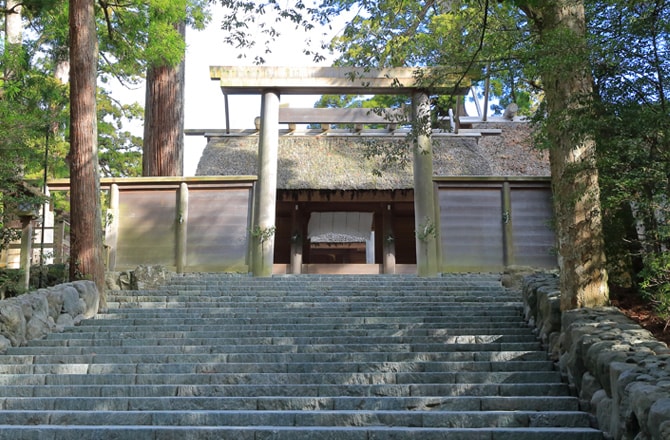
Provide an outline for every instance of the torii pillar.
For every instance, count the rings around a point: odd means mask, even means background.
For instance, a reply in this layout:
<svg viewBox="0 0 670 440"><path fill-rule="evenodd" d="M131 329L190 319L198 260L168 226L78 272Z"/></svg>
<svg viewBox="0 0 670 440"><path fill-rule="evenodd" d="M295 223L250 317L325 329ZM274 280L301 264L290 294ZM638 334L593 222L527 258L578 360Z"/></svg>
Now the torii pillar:
<svg viewBox="0 0 670 440"><path fill-rule="evenodd" d="M251 231L251 273L257 277L268 277L272 275L273 267L277 182L279 131L279 92L275 90L263 90L261 100L261 122L259 140L257 193L254 202L254 208L253 225Z"/></svg>
<svg viewBox="0 0 670 440"><path fill-rule="evenodd" d="M417 276L434 276L438 275L439 265L438 240L440 227L435 202L433 178L433 158L432 145L430 133L431 127L429 98L425 91L415 91L412 95L413 151L413 168L414 190L415 232L417 268Z"/></svg>

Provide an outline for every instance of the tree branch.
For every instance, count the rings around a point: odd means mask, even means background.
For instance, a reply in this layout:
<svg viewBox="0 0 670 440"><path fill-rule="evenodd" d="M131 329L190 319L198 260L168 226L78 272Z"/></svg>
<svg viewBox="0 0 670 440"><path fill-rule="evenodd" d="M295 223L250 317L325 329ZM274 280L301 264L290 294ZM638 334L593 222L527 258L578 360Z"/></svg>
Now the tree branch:
<svg viewBox="0 0 670 440"><path fill-rule="evenodd" d="M99 5L103 11L105 18L106 25L109 38L113 41L114 39L113 33L113 28L109 14L109 9L110 5L104 0L98 0Z"/></svg>
<svg viewBox="0 0 670 440"><path fill-rule="evenodd" d="M454 88L454 94L459 87L462 82L466 77L468 73L474 65L480 53L482 52L487 29L488 20L489 0L486 0L484 6L484 16L482 22L482 28L481 32L478 46L471 58L468 64L466 69L464 69L460 77L456 82Z"/></svg>

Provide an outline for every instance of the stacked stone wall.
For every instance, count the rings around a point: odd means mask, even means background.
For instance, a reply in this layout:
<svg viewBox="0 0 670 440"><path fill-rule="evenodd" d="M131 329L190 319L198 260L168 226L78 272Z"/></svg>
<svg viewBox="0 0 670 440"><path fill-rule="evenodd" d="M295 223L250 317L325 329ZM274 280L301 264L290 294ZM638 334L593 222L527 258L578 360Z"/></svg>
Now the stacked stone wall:
<svg viewBox="0 0 670 440"><path fill-rule="evenodd" d="M667 345L655 339L651 333L643 329L614 307L560 311L560 294L558 278L555 274L534 274L524 277L522 287L526 320L537 329L538 335L556 361L561 371L579 398L583 408L596 416L600 428L611 438L618 440L670 440L670 351Z"/></svg>
<svg viewBox="0 0 670 440"><path fill-rule="evenodd" d="M93 317L98 311L100 297L94 281L75 281L36 291L0 301L0 354L12 346L20 346L33 339L40 339L52 332L62 331L64 328L76 325L84 319Z"/></svg>

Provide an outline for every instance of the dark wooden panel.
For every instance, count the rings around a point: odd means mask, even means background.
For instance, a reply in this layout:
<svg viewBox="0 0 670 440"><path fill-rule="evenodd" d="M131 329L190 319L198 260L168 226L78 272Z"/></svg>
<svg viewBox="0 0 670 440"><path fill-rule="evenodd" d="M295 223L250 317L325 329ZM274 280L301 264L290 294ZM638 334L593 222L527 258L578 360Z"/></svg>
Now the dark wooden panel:
<svg viewBox="0 0 670 440"><path fill-rule="evenodd" d="M175 266L175 232L176 193L173 189L162 190L125 191L120 193L119 200L119 229L116 262L118 268L133 268L142 264Z"/></svg>
<svg viewBox="0 0 670 440"><path fill-rule="evenodd" d="M511 194L512 210L511 217L514 241L514 263L520 265L527 265L541 267L556 267L557 261L554 250L555 246L554 233L551 227L551 223L553 215L552 209L551 192L550 188L513 188Z"/></svg>
<svg viewBox="0 0 670 440"><path fill-rule="evenodd" d="M470 270L500 270L503 266L503 237L501 188L493 186L476 188L450 187L441 187L439 192L441 237L443 264L449 271Z"/></svg>
<svg viewBox="0 0 670 440"><path fill-rule="evenodd" d="M289 215L276 216L276 226L274 248L274 264L290 264L291 256L291 249L292 243L291 239L292 231L292 219L289 212Z"/></svg>
<svg viewBox="0 0 670 440"><path fill-rule="evenodd" d="M247 252L247 246L249 223L249 208L250 190L245 188L233 189L193 189L189 191L189 205L187 235L187 267L190 271L195 267L218 267L218 270L240 268L245 264Z"/></svg>
<svg viewBox="0 0 670 440"><path fill-rule="evenodd" d="M395 249L396 264L416 264L416 245L414 219L413 212L409 213L412 215L403 215L403 213L398 213L394 212L392 220L393 226L394 243Z"/></svg>

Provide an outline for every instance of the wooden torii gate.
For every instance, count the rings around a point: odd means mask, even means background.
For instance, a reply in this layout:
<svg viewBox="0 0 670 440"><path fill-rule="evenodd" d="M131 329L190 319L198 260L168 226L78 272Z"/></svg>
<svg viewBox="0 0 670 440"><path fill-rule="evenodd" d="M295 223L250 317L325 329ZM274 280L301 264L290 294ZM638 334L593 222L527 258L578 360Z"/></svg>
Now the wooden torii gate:
<svg viewBox="0 0 670 440"><path fill-rule="evenodd" d="M258 159L258 179L253 206L251 238L251 269L253 276L272 276L277 187L277 174L279 135L279 99L281 95L366 94L406 95L412 97L413 151L413 166L417 272L419 276L435 276L440 266L438 245L439 227L439 209L435 202L433 178L433 160L431 136L429 94L467 94L470 86L469 82L460 84L455 76L447 74L440 68L429 68L423 69L407 68L371 69L343 67L279 67L257 66L253 67L211 66L210 79L219 81L224 95L261 95L261 117Z"/></svg>

